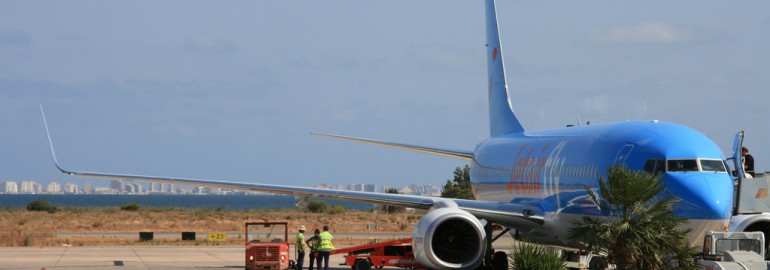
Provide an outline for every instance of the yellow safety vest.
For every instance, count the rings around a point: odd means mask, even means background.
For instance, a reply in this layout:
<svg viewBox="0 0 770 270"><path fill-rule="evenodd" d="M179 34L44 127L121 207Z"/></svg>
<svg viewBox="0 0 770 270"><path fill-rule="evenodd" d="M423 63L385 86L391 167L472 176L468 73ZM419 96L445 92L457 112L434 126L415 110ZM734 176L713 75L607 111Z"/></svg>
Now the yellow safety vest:
<svg viewBox="0 0 770 270"><path fill-rule="evenodd" d="M320 240L320 244L318 248L319 251L330 251L335 249L332 243L333 236L329 233L326 230L319 235Z"/></svg>
<svg viewBox="0 0 770 270"><path fill-rule="evenodd" d="M304 240L304 236L302 233L298 233L296 237L296 246L297 252L304 253L306 244Z"/></svg>

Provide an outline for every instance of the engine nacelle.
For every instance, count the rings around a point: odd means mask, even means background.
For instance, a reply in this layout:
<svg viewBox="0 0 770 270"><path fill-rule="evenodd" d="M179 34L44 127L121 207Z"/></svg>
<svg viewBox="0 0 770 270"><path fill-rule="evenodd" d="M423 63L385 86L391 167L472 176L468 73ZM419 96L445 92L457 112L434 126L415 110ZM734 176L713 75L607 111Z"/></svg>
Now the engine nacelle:
<svg viewBox="0 0 770 270"><path fill-rule="evenodd" d="M413 251L417 261L430 269L467 269L476 268L483 260L486 247L486 234L480 221L468 212L455 208L448 207L432 210L420 219L413 232Z"/></svg>

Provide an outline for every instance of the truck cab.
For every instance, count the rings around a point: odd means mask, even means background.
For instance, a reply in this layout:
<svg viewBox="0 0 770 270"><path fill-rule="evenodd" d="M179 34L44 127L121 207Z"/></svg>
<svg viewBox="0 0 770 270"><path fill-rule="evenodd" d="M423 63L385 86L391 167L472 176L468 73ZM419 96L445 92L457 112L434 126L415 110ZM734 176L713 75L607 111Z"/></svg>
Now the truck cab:
<svg viewBox="0 0 770 270"><path fill-rule="evenodd" d="M245 224L246 247L245 256L245 268L250 270L263 269L272 269L279 270L294 268L294 261L290 259L288 228L288 222L249 222Z"/></svg>

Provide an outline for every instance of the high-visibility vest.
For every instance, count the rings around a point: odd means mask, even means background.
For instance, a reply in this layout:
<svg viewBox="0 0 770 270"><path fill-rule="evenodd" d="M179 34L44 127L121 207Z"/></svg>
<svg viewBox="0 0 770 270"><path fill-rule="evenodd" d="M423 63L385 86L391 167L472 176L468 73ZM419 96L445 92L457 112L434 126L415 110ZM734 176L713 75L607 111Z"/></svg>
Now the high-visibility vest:
<svg viewBox="0 0 770 270"><path fill-rule="evenodd" d="M296 239L296 248L297 252L304 253L306 244L304 240L304 236L301 232L297 234Z"/></svg>
<svg viewBox="0 0 770 270"><path fill-rule="evenodd" d="M334 249L334 245L333 247L332 242L333 237L331 234L326 231L323 231L319 236L320 240L320 244L318 248L319 251L330 251Z"/></svg>

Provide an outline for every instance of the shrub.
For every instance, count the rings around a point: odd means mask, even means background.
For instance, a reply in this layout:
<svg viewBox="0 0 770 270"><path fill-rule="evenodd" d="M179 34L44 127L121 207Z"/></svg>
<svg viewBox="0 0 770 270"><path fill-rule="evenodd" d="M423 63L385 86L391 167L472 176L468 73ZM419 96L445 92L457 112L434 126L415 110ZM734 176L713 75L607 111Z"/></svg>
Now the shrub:
<svg viewBox="0 0 770 270"><path fill-rule="evenodd" d="M307 209L313 213L323 213L327 212L328 208L327 203L324 201L310 201L307 206Z"/></svg>
<svg viewBox="0 0 770 270"><path fill-rule="evenodd" d="M121 210L128 211L136 211L140 209L140 205L137 203L129 203L120 207Z"/></svg>
<svg viewBox="0 0 770 270"><path fill-rule="evenodd" d="M527 270L532 269L537 270L566 269L565 263L560 255L559 251L543 246L521 242L513 245L512 251L510 255L513 261L514 270Z"/></svg>
<svg viewBox="0 0 770 270"><path fill-rule="evenodd" d="M328 210L328 213L331 214L341 214L346 212L346 210L343 206L335 204L336 205L332 205L331 209Z"/></svg>
<svg viewBox="0 0 770 270"><path fill-rule="evenodd" d="M42 199L38 199L34 201L27 205L27 210L30 211L45 211L49 213L53 213L59 210L58 209L57 207L52 205L49 201Z"/></svg>

